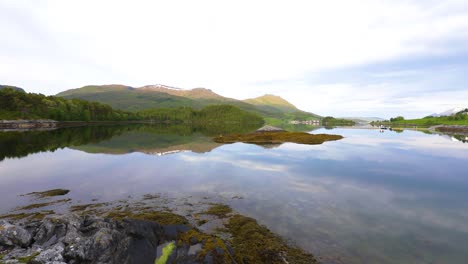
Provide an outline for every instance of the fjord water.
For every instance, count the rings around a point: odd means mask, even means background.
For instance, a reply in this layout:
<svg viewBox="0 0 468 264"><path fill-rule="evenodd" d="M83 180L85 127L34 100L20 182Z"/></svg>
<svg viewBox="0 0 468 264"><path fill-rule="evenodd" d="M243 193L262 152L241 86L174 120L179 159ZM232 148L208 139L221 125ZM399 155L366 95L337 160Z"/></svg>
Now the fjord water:
<svg viewBox="0 0 468 264"><path fill-rule="evenodd" d="M253 217L272 230L321 258L323 263L466 263L468 256L468 145L450 136L433 135L415 131L396 132L361 129L318 129L310 133L327 133L343 135L343 140L314 145L285 144L278 146L258 146L239 143L227 145L211 142L211 136L221 133L219 129L206 129L180 126L170 127L132 126L72 128L50 131L22 132L0 132L0 214L30 202L20 194L57 188L71 189L69 196L76 202L88 202L93 199L108 201L140 196L149 193L163 193L176 196L206 196L226 202L240 212Z"/></svg>

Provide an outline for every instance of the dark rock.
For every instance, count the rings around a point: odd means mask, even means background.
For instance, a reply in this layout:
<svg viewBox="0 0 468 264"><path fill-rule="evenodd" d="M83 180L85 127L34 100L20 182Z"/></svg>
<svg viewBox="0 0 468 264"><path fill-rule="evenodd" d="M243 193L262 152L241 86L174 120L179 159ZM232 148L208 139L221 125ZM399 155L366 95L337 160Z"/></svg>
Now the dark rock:
<svg viewBox="0 0 468 264"><path fill-rule="evenodd" d="M195 237L191 237L190 240L190 244L193 245L198 243L199 242L197 238Z"/></svg>
<svg viewBox="0 0 468 264"><path fill-rule="evenodd" d="M270 125L266 125L256 130L256 133L269 132L284 132L285 130L281 128L275 127Z"/></svg>
<svg viewBox="0 0 468 264"><path fill-rule="evenodd" d="M219 255L223 255L224 254L224 250L222 249L223 248L217 247L215 249L216 254Z"/></svg>
<svg viewBox="0 0 468 264"><path fill-rule="evenodd" d="M55 263L53 264L65 263L64 259L62 254L65 248L63 244L62 243L58 243L53 246L41 252L37 256L33 258L32 263L33 264L38 264Z"/></svg>
<svg viewBox="0 0 468 264"><path fill-rule="evenodd" d="M213 261L213 257L212 255L208 253L205 257L203 261L204 264L211 264L215 263Z"/></svg>
<svg viewBox="0 0 468 264"><path fill-rule="evenodd" d="M52 263L56 264L69 263L73 264L84 263L128 263L153 264L157 258L161 256L162 248L170 241L174 243L176 247L169 256L168 263L222 263L217 260L226 252L221 248L217 248L208 253L202 260L199 255L205 245L197 239L181 243L179 239L181 232L192 230L192 226L182 225L161 225L153 221L130 219L119 220L106 218L68 214L59 216L47 217L40 221L27 223L23 226L15 225L5 221L0 221L0 248L7 250L2 261L6 263L16 263L19 258L27 258L29 263L36 264Z"/></svg>
<svg viewBox="0 0 468 264"><path fill-rule="evenodd" d="M164 228L165 239L168 240L173 240L177 239L178 234L182 232L186 232L193 228L186 225L165 225Z"/></svg>

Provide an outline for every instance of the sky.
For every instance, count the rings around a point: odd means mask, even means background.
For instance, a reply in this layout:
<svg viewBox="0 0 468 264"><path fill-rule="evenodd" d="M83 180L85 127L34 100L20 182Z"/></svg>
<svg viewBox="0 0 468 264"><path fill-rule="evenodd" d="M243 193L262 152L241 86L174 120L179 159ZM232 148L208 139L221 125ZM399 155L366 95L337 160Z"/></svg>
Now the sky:
<svg viewBox="0 0 468 264"><path fill-rule="evenodd" d="M0 0L0 83L19 86L27 91L52 95L64 90L91 84L123 84L136 87L152 84L163 84L187 89L204 87L224 96L240 99L255 97L268 93L282 96L301 109L322 115L343 116L374 116L386 118L399 115L409 118L421 117L455 107L468 107L468 0L420 1L405 0L279 1L219 1L177 1L124 1L114 0L87 1Z"/></svg>

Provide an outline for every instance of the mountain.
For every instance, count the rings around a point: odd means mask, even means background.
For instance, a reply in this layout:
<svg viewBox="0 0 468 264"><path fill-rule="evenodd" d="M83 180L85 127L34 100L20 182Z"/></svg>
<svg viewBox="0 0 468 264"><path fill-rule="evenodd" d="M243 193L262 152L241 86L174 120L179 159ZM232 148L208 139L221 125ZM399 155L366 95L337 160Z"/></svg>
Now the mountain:
<svg viewBox="0 0 468 264"><path fill-rule="evenodd" d="M25 92L25 90L19 87L7 85L0 85L0 90L2 89L6 89L8 88L23 92Z"/></svg>
<svg viewBox="0 0 468 264"><path fill-rule="evenodd" d="M350 120L352 120L359 123L369 123L375 121L382 121L386 120L384 118L374 117L341 117L339 118Z"/></svg>
<svg viewBox="0 0 468 264"><path fill-rule="evenodd" d="M279 96L267 95L243 101L225 97L215 93L211 90L203 88L196 88L188 90L164 85L149 85L138 88L122 85L91 85L65 91L56 95L67 98L78 98L91 101L95 101L108 104L115 108L131 111L135 111L153 108L167 108L190 107L196 109L200 109L207 105L222 104L233 105L243 110L253 112L265 117L281 119L289 119L299 117L308 119L313 118L317 118L318 116L298 109L293 105Z"/></svg>
<svg viewBox="0 0 468 264"><path fill-rule="evenodd" d="M95 101L111 105L114 108L130 111L135 111L158 107L159 108L173 108L186 106L198 109L202 108L204 105L188 98L173 95L163 92L152 91L149 89L140 90L129 86L121 85L89 85L80 88L68 90L57 94L57 96L70 99L75 98L91 101Z"/></svg>
<svg viewBox="0 0 468 264"><path fill-rule="evenodd" d="M429 116L435 117L448 116L449 116L453 115L466 109L468 107L455 107L457 108L453 108L440 113L435 113Z"/></svg>
<svg viewBox="0 0 468 264"><path fill-rule="evenodd" d="M166 93L171 95L191 98L206 99L212 99L229 100L229 98L224 97L217 94L212 91L213 90L202 88L196 88L189 90L162 85L158 85L149 85L139 88L138 87L139 91L152 92L159 92Z"/></svg>
<svg viewBox="0 0 468 264"><path fill-rule="evenodd" d="M265 95L258 97L250 99L242 100L245 102L256 106L265 109L270 109L272 108L279 109L285 112L290 112L301 111L295 107L295 106L279 96L277 96L269 94L265 94Z"/></svg>

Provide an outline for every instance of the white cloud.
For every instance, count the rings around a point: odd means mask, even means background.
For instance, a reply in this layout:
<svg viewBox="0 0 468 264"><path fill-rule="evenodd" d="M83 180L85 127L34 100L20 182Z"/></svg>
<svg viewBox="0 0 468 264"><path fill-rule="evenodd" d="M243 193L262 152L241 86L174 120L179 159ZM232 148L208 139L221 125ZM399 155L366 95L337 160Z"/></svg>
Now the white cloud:
<svg viewBox="0 0 468 264"><path fill-rule="evenodd" d="M334 88L325 92L320 85L296 84L281 88L265 85L259 87L256 83L280 80L301 80L307 73L366 64L409 56L430 54L442 56L460 52L448 43L452 40L466 42L468 31L468 15L466 1L369 1L237 1L228 3L220 1L34 1L2 0L0 4L0 31L5 40L0 43L0 82L22 86L31 91L53 94L62 90L87 84L122 83L137 86L154 83L161 83L188 88L202 86L231 97L243 98L276 91L309 111L317 109L304 103L302 98L319 97L319 101L332 103L331 96L343 96L336 87L350 84L336 84ZM351 99L362 87L345 88ZM380 98L388 92L381 89ZM326 107L321 113L327 113Z"/></svg>

